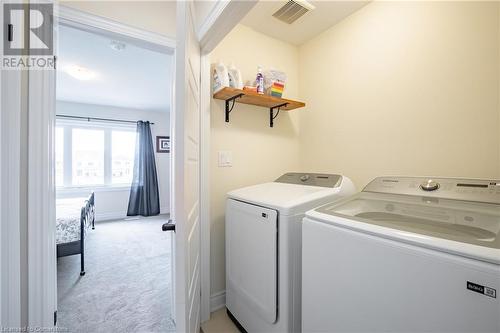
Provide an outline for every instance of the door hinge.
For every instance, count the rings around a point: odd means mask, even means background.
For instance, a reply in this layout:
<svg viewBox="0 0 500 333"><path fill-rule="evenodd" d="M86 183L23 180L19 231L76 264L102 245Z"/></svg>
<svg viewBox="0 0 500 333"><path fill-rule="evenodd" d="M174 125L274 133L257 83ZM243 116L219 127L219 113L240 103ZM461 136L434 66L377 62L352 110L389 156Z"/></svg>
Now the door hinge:
<svg viewBox="0 0 500 333"><path fill-rule="evenodd" d="M54 311L54 326L56 326L57 322L57 311Z"/></svg>
<svg viewBox="0 0 500 333"><path fill-rule="evenodd" d="M7 40L10 42L14 41L13 40L13 24L8 24L7 27L8 28L7 31Z"/></svg>

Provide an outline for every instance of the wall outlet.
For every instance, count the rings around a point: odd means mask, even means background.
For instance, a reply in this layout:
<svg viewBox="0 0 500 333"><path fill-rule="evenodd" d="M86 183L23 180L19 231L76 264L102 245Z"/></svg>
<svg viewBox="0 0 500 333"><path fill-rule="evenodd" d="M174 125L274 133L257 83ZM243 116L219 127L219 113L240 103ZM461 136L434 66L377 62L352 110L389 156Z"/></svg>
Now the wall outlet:
<svg viewBox="0 0 500 333"><path fill-rule="evenodd" d="M219 151L218 154L218 166L221 167L232 167L232 152L230 151Z"/></svg>

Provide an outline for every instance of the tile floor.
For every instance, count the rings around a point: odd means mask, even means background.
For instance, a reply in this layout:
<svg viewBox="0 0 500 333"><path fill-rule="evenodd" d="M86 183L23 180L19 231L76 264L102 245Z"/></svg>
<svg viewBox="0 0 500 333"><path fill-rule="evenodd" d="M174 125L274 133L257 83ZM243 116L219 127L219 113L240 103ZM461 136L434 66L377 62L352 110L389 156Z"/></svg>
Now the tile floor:
<svg viewBox="0 0 500 333"><path fill-rule="evenodd" d="M217 311L211 314L211 319L208 321L202 324L202 329L203 333L239 333L238 329L227 315L225 307L222 309Z"/></svg>

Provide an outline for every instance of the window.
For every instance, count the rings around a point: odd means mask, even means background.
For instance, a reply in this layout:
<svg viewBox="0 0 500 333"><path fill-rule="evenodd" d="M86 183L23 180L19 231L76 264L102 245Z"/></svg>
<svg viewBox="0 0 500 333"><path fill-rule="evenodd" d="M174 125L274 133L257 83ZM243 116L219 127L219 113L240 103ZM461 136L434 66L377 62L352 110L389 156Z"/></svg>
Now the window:
<svg viewBox="0 0 500 333"><path fill-rule="evenodd" d="M104 130L82 129L72 129L72 185L104 185Z"/></svg>
<svg viewBox="0 0 500 333"><path fill-rule="evenodd" d="M64 186L64 175L63 171L64 159L64 129L61 127L56 127L55 136L55 178L56 186Z"/></svg>
<svg viewBox="0 0 500 333"><path fill-rule="evenodd" d="M109 123L87 123L79 121L57 120L55 143L56 171L56 186L63 187L103 186L122 185L130 185L133 174L136 135L135 126L126 126Z"/></svg>
<svg viewBox="0 0 500 333"><path fill-rule="evenodd" d="M135 150L129 147L135 147L136 133L128 131L112 131L112 184L130 184L132 181Z"/></svg>

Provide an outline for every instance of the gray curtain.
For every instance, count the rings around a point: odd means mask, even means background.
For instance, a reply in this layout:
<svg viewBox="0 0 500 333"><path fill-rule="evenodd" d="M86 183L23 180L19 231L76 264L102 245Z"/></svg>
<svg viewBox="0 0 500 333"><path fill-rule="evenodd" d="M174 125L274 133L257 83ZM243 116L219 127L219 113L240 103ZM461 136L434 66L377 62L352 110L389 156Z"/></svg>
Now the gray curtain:
<svg viewBox="0 0 500 333"><path fill-rule="evenodd" d="M127 216L134 216L138 215L145 216L151 216L160 214L160 208L157 176L154 150L149 121L137 121L137 134L135 152L134 169L128 207Z"/></svg>

